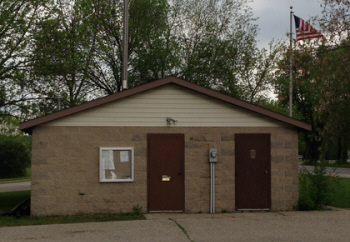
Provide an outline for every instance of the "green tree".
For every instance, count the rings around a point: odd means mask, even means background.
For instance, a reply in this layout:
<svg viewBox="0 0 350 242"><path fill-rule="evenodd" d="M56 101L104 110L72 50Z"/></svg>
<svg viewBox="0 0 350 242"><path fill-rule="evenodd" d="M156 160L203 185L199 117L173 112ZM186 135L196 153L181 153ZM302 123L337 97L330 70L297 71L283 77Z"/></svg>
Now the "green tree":
<svg viewBox="0 0 350 242"><path fill-rule="evenodd" d="M269 101L269 92L274 91L273 84L271 81L274 77L274 72L273 72L276 68L276 61L279 57L279 51L283 44L271 41L269 51L264 48L261 50L256 49L252 52L250 56L245 56L245 60L241 77L240 86L240 98L249 102L254 103L258 105L263 105Z"/></svg>
<svg viewBox="0 0 350 242"><path fill-rule="evenodd" d="M321 133L324 137L323 144L324 156L337 150L336 159L346 164L348 157L348 151L350 147L350 114L348 110L350 103L350 99L349 95L350 91L350 70L349 66L350 62L350 58L349 47L343 48L341 45L335 49L331 50L328 47L325 52L322 50L320 59L319 70L317 77L320 81L320 87L322 95L320 99L320 104L318 110L320 120L325 120L325 124ZM348 45L348 43L344 43L344 45Z"/></svg>
<svg viewBox="0 0 350 242"><path fill-rule="evenodd" d="M213 88L234 96L253 102L261 99L268 86L269 71L277 52L273 49L269 52L265 50L260 51L256 48L255 38L257 31L257 26L253 24L254 19L246 0L234 1L230 0L222 1L192 1L174 0L170 1L162 0L141 0L137 1L130 1L129 34L129 87L141 84L148 81L170 75L175 75L205 86ZM122 37L122 14L123 6L122 1L113 0L111 5L103 0L93 6L103 10L97 11L100 26L98 36L98 43L93 61L93 67L90 71L91 83L108 94L115 93L121 89Z"/></svg>
<svg viewBox="0 0 350 242"><path fill-rule="evenodd" d="M319 158L319 149L321 144L320 137L320 132L323 128L324 124L318 117L317 109L318 109L320 100L321 92L318 79L314 79L318 68L316 68L318 61L314 50L305 45L301 46L295 45L293 53L293 117L311 124L313 128L312 131L301 131L305 139L306 147L305 153L303 154L306 159L310 161L317 161ZM286 45L282 50L282 58L277 64L278 69L275 73L275 85L278 90L278 98L280 102L284 107L288 108L289 100L289 93L290 53L289 49Z"/></svg>
<svg viewBox="0 0 350 242"><path fill-rule="evenodd" d="M7 116L22 116L26 114L28 110L28 101L34 99L31 95L30 83L28 81L27 68L30 57L30 51L29 46L32 40L30 34L33 27L35 18L40 8L41 1L13 0L2 0L0 3L0 47L1 51L0 58L0 118Z"/></svg>
<svg viewBox="0 0 350 242"><path fill-rule="evenodd" d="M323 16L317 18L324 31L325 38L300 42L294 42L293 63L293 96L295 117L312 124L313 128L312 132L304 133L307 153L305 155L308 160L315 161L320 158L337 159L346 162L350 142L349 138L350 126L350 116L347 110L349 103L350 82L349 77L350 71L349 66L350 60L349 43L349 14L348 1L335 1L323 0L324 11ZM289 51L286 46L282 51L282 59L278 64L279 70L276 74L275 81L280 90L279 97L282 103L286 106L288 101L289 65Z"/></svg>
<svg viewBox="0 0 350 242"><path fill-rule="evenodd" d="M139 1L133 1L130 7L130 49L132 52L130 63L131 68L130 75L131 83L138 84L153 79L158 79L173 74L173 69L179 62L175 52L176 46L175 38L170 31L170 25L168 17L170 13L170 8L168 2L165 0L143 0Z"/></svg>
<svg viewBox="0 0 350 242"><path fill-rule="evenodd" d="M323 94L320 101L320 106L318 110L319 118L326 121L322 135L324 136L322 149L325 157L330 156L335 153L336 159L346 164L348 157L348 151L350 148L350 114L348 110L350 99L349 95L350 91L350 14L349 1L345 0L323 0L323 15L319 18L320 24L324 28L326 38L321 48L319 48L319 57L320 61L317 78L321 81L321 91Z"/></svg>
<svg viewBox="0 0 350 242"><path fill-rule="evenodd" d="M350 22L350 11L349 4L350 4L349 0L322 0L321 5L323 8L323 12L322 16L314 18L320 22L320 24L323 28L326 33L327 41L323 44L326 46L331 47L331 49L338 48L348 48L349 44L348 40L349 40ZM344 45L344 41L348 43Z"/></svg>
<svg viewBox="0 0 350 242"><path fill-rule="evenodd" d="M172 35L170 34L168 22L169 6L166 0L131 0L129 8L129 34L128 47L129 56L128 85L131 87L153 79L158 79L171 74L177 60L174 55L174 48L176 44ZM122 20L123 14L123 1L113 0L111 5L108 1L102 1L97 5L95 3L95 9L98 7L97 13L100 29L98 36L98 43L91 73L92 78L90 80L92 84L106 93L111 94L117 92L121 89L122 79L121 75L123 47L123 24Z"/></svg>
<svg viewBox="0 0 350 242"><path fill-rule="evenodd" d="M252 11L246 0L235 1L231 0L216 1L206 0L198 1L172 0L170 2L171 10L170 21L174 35L177 40L179 54L180 64L176 69L176 75L192 81L203 86L215 89L226 94L254 103L258 103L267 97L267 91L271 88L270 77L270 72L274 67L274 61L277 57L279 45L272 42L270 50L259 50L256 45L256 38L258 27L255 22Z"/></svg>
<svg viewBox="0 0 350 242"><path fill-rule="evenodd" d="M47 7L47 13L41 17L36 26L34 37L35 44L33 54L33 73L36 79L36 92L45 98L48 102L41 102L39 107L43 113L51 112L55 107L58 94L62 96L64 106L69 107L79 104L94 97L93 89L88 85L89 75L89 70L94 58L97 39L98 28L98 24L94 17L93 1L85 0L78 0L74 1L52 1Z"/></svg>
<svg viewBox="0 0 350 242"><path fill-rule="evenodd" d="M99 30L97 33L97 40L94 59L93 57L91 68L88 69L89 73L89 81L91 85L105 94L109 95L117 92L121 90L122 80L121 76L122 68L122 56L123 40L122 36L123 30L123 25L122 21L123 17L123 1L117 0L111 0L109 1L100 1L94 4L95 20L97 20Z"/></svg>
<svg viewBox="0 0 350 242"><path fill-rule="evenodd" d="M253 23L255 21L250 8L245 0L235 1L230 0L220 1L213 1L207 0L197 1L171 0L172 19L171 22L174 22L172 30L179 44L180 57L181 62L177 70L178 75L186 79L190 80L203 86L214 88L233 96L238 97L242 96L240 87L244 81L244 76L249 72L246 70L252 68L253 56L256 52L255 39L257 32L257 25Z"/></svg>
<svg viewBox="0 0 350 242"><path fill-rule="evenodd" d="M247 0L224 0L220 1L202 0L130 0L129 33L129 87L170 75L175 75L199 84L254 103L263 103L266 98L266 92L271 86L269 81L274 60L277 56L276 45L269 50L257 50L255 38L258 30ZM123 0L65 0L59 1L47 0L40 7L40 14L36 15L35 26L28 37L31 44L29 50L30 63L20 75L23 82L23 89L31 90L31 96L23 98L27 103L27 112L35 116L49 113L57 109L57 98L62 95L64 107L70 107L99 96L118 92L121 86L122 48L123 44L122 29Z"/></svg>
<svg viewBox="0 0 350 242"><path fill-rule="evenodd" d="M26 169L30 163L30 153L28 147L28 140L23 136L8 136L0 135L0 178L10 178L18 176L22 176L25 175Z"/></svg>
<svg viewBox="0 0 350 242"><path fill-rule="evenodd" d="M4 135L15 136L21 135L22 133L19 129L18 127L20 122L19 119L11 116L5 116L4 114L0 120L0 135Z"/></svg>

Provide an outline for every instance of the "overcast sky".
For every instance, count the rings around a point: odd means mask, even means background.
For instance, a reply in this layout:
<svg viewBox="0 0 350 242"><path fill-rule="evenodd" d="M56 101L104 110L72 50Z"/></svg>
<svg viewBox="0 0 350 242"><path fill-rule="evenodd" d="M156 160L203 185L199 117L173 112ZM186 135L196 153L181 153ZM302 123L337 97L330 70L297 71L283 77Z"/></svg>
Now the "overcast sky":
<svg viewBox="0 0 350 242"><path fill-rule="evenodd" d="M288 42L288 37L285 35L289 32L290 26L290 6L293 6L293 11L295 15L305 20L309 20L309 18L317 15L321 17L322 9L320 5L320 0L254 0L254 2L249 4L253 10L254 16L259 18L257 22L260 29L257 37L258 43L258 48L268 48L268 44L272 39L279 40L287 40ZM295 35L295 25L293 19L293 32ZM319 30L318 25L312 26Z"/></svg>

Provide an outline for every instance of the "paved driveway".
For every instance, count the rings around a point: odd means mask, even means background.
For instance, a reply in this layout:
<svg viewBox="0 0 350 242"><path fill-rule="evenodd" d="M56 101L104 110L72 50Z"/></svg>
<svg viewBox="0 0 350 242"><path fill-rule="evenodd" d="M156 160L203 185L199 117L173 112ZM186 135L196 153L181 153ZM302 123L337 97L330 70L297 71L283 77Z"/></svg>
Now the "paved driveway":
<svg viewBox="0 0 350 242"><path fill-rule="evenodd" d="M72 224L47 225L35 226L5 227L0 227L0 241L60 241L64 242L77 241L162 241L172 242L193 241L197 242L204 241L297 241L349 241L350 237L350 210L338 210L334 211L322 211L304 212L296 211L275 213L275 212L239 213L225 214L146 214L147 220Z"/></svg>
<svg viewBox="0 0 350 242"><path fill-rule="evenodd" d="M20 191L26 190L30 190L31 188L31 181L29 180L25 180L27 181L18 181L14 182L0 183L0 192Z"/></svg>

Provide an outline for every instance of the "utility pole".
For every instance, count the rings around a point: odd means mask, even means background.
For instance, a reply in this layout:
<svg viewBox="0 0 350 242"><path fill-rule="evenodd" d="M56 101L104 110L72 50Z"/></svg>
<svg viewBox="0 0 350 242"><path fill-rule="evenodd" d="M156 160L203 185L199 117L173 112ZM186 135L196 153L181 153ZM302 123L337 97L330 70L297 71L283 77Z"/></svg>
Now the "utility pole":
<svg viewBox="0 0 350 242"><path fill-rule="evenodd" d="M289 91L289 116L292 117L293 101L293 77L292 70L293 72L292 61L293 52L292 39L292 24L293 10L292 12L293 6L290 6L291 11L290 12L290 35L289 33L290 39L290 74Z"/></svg>
<svg viewBox="0 0 350 242"><path fill-rule="evenodd" d="M128 68L128 14L129 2L128 0L124 0L124 8L123 27L123 54L122 73L122 90L123 90L127 89L127 85L128 73L127 74Z"/></svg>

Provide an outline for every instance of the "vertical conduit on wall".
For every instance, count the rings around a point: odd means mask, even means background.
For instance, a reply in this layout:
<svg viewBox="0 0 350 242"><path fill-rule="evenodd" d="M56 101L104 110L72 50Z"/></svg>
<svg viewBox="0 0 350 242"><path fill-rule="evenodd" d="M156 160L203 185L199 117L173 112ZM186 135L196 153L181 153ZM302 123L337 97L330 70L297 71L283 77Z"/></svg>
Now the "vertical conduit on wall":
<svg viewBox="0 0 350 242"><path fill-rule="evenodd" d="M217 161L217 149L215 148L210 148L209 151L209 155L210 171L211 175L210 176L211 183L210 187L210 213L213 214L215 213L215 164Z"/></svg>
<svg viewBox="0 0 350 242"><path fill-rule="evenodd" d="M215 214L215 163L211 162L210 161L211 181L211 182L210 201L210 212L211 214Z"/></svg>

